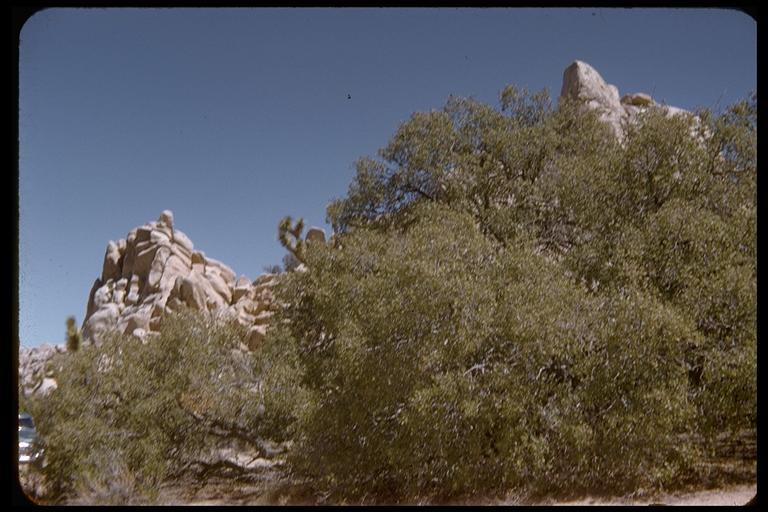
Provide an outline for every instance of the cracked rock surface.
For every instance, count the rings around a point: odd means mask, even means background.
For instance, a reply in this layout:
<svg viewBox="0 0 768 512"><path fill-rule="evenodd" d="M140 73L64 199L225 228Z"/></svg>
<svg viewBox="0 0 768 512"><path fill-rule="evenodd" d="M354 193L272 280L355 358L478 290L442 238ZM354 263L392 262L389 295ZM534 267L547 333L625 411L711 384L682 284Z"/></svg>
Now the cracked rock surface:
<svg viewBox="0 0 768 512"><path fill-rule="evenodd" d="M99 343L103 333L112 329L143 338L157 331L160 319L166 314L186 306L194 309L233 317L249 328L248 349L254 349L263 338L274 310L274 302L271 289L277 279L275 274L263 274L252 281L244 276L238 276L231 268L195 249L191 240L174 225L173 213L165 209L157 220L131 230L125 239L108 242L101 274L94 282L89 296L87 310L83 325L83 340Z"/></svg>
<svg viewBox="0 0 768 512"><path fill-rule="evenodd" d="M565 69L560 97L581 101L589 108L597 111L601 120L609 125L618 139L623 141L627 123L633 123L641 113L649 109L659 110L668 117L683 115L692 116L697 119L691 112L680 108L657 103L650 95L641 92L625 94L622 98L616 85L608 84L594 68L585 62L576 60Z"/></svg>
<svg viewBox="0 0 768 512"><path fill-rule="evenodd" d="M55 354L66 352L65 345L56 345L44 344L36 347L25 347L21 346L19 349L19 385L21 393L25 396L29 396L36 393L44 395L48 393L57 387L57 383L55 379L55 368L52 367L50 361Z"/></svg>

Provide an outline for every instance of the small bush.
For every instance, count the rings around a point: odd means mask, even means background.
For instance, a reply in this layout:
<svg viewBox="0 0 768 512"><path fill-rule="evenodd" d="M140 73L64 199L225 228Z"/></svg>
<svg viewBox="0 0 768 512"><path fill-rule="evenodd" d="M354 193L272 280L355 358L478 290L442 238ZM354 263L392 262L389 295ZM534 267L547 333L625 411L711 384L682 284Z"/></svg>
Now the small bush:
<svg viewBox="0 0 768 512"><path fill-rule="evenodd" d="M45 475L51 487L52 495L64 499L78 497L113 504L127 499L152 500L161 483L170 477L195 468L195 463L222 440L234 435L254 442L274 420L262 424L262 418L274 418L274 413L264 411L264 403L270 404L276 400L264 387L256 370L265 361L236 350L244 338L244 329L237 324L222 322L198 313L184 312L163 318L158 335L144 340L112 333L101 345L87 345L74 353L61 354L54 364L59 367L57 388L47 397L33 398L28 405L37 420L39 432L46 445Z"/></svg>

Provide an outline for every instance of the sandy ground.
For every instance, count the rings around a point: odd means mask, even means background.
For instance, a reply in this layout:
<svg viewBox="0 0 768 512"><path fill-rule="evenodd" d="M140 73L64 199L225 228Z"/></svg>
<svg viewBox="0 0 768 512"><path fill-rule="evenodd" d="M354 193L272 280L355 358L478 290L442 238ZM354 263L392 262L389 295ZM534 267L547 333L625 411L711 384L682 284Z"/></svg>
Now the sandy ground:
<svg viewBox="0 0 768 512"><path fill-rule="evenodd" d="M707 506L738 506L746 504L756 493L756 484L740 485L719 489L707 490L689 493L663 495L653 499L627 500L616 499L610 500L588 498L571 501L541 503L542 505L565 506L581 506L642 505L659 504L677 506L692 506L696 505ZM503 502L507 505L514 505L514 502Z"/></svg>
<svg viewBox="0 0 768 512"><path fill-rule="evenodd" d="M686 493L664 495L651 499L612 499L590 498L568 501L544 501L533 503L528 502L524 505L565 506L642 506L654 504L672 506L740 506L746 504L756 493L756 484L738 485L725 488ZM197 499L189 501L176 501L172 504L195 506L226 505L263 505L268 504L255 497L235 500L222 497L218 499ZM483 503L483 505L522 505L524 504L513 501L502 501L494 503ZM462 505L469 505L469 503L462 503Z"/></svg>
<svg viewBox="0 0 768 512"><path fill-rule="evenodd" d="M690 492L671 493L650 498L611 498L589 497L571 500L541 500L534 502L527 501L522 502L510 497L504 500L479 500L475 503L464 501L456 505L533 505L556 506L596 506L649 505L654 504L692 506L696 505L709 506L737 506L746 504L756 493L758 486L754 483L727 486L719 488ZM270 505L299 504L292 501L271 502L265 493L264 482L258 482L234 484L230 482L217 485L207 485L195 491L185 486L175 485L165 490L158 504L169 505L207 506L216 505ZM21 486L27 489L42 484L33 471L26 468L20 468Z"/></svg>

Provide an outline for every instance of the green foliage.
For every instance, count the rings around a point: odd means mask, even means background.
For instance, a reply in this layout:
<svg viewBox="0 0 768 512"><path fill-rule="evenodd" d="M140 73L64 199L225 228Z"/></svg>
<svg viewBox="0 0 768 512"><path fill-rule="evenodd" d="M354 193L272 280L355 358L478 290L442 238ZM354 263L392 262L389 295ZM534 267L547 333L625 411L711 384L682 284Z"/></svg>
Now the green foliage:
<svg viewBox="0 0 768 512"><path fill-rule="evenodd" d="M502 491L512 485L544 490L633 489L637 486L666 484L685 465L686 447L676 439L695 412L687 400L685 369L678 363L688 342L697 338L694 327L639 292L609 300L593 297L558 273L556 264L537 254L530 243L502 249L485 237L470 215L425 203L414 210L415 222L399 235L359 229L347 235L341 249L322 248L308 252L311 272L293 274L284 287L292 305L283 313L291 319L290 329L297 344L310 401L300 420L298 444L293 453L294 470L348 499L370 495L397 500L417 496L445 497L465 493Z"/></svg>
<svg viewBox="0 0 768 512"><path fill-rule="evenodd" d="M85 494L102 503L150 502L164 481L193 467L225 437L258 444L260 438L294 442L288 463L293 478L336 501L391 502L503 493L513 488L528 493L630 492L674 486L691 477L704 454L693 440L756 425L756 97L720 113L667 117L650 109L629 126L621 142L595 113L565 100L554 109L545 91L533 95L510 86L502 91L500 111L471 99L451 97L440 111L413 114L376 158L361 158L347 196L330 203L327 213L335 232L330 244L305 244L302 219L283 218L278 228L279 241L288 251L283 266L304 270L281 274L275 293L280 307L261 346L253 354L237 350L246 334L242 327L188 312L164 318L158 334L145 341L117 335L54 359L59 387L47 397L21 397L23 407L35 416L47 451L46 474L57 496Z"/></svg>
<svg viewBox="0 0 768 512"><path fill-rule="evenodd" d="M130 495L132 502L147 502L155 498L160 485L169 478L191 469L224 439L234 437L254 443L265 433L275 433L275 425L280 425L280 411L271 404L280 404L284 395L270 391L271 382L281 378L277 371L267 379L260 378L269 359L236 351L245 335L243 327L191 312L182 312L163 319L158 334L145 341L129 336L114 334L99 345L86 345L77 352L59 355L56 361L58 386L49 396L30 399L25 405L36 418L39 432L46 445L46 465L44 469L53 496L63 498L87 495L93 500L108 504ZM119 489L113 486L119 482L123 484Z"/></svg>
<svg viewBox="0 0 768 512"><path fill-rule="evenodd" d="M298 219L294 226L291 216L287 216L280 221L278 228L278 239L283 247L288 250L293 257L300 262L304 262L304 257L305 243L301 237L304 226L303 219Z"/></svg>
<svg viewBox="0 0 768 512"><path fill-rule="evenodd" d="M532 95L509 86L501 93L501 112L470 99L451 97L442 110L415 114L401 126L377 158L361 159L347 196L328 205L328 219L336 231L334 244L304 250L308 272L291 274L280 286L286 345L294 345L304 397L296 426L297 448L292 455L293 470L340 500L369 498L382 501L502 491L515 487L533 492L601 491L618 493L671 486L687 478L700 455L691 438L756 426L756 223L755 96L720 115L666 116L652 109L639 116L620 143L595 114L565 100L554 110L545 92Z"/></svg>
<svg viewBox="0 0 768 512"><path fill-rule="evenodd" d="M291 253L289 252L284 255L282 260L283 268L287 273L294 270L302 263Z"/></svg>
<svg viewBox="0 0 768 512"><path fill-rule="evenodd" d="M81 334L80 330L76 327L76 320L74 316L67 317L66 326L66 340L67 351L74 352L78 350L80 346L81 342Z"/></svg>

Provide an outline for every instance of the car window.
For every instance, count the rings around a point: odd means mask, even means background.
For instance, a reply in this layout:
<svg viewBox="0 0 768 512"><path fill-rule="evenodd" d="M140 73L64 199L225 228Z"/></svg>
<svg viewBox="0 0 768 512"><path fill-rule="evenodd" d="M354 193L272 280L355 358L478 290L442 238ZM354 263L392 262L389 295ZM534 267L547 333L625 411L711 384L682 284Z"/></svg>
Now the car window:
<svg viewBox="0 0 768 512"><path fill-rule="evenodd" d="M35 426L32 418L30 417L21 417L23 418L19 418L19 425L20 427L31 428L35 428Z"/></svg>

